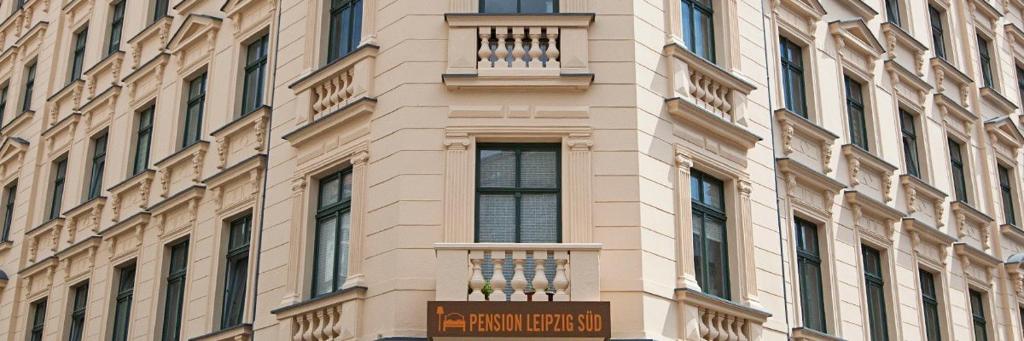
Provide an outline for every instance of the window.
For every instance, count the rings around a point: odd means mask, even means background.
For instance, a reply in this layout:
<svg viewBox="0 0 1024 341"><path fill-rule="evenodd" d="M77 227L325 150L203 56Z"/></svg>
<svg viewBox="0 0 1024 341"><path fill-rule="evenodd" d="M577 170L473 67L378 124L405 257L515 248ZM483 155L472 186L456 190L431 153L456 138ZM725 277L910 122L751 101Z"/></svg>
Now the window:
<svg viewBox="0 0 1024 341"><path fill-rule="evenodd" d="M207 74L204 72L190 81L188 88L187 107L184 118L181 149L187 147L199 141L201 136L201 130L203 118L206 92L206 80Z"/></svg>
<svg viewBox="0 0 1024 341"><path fill-rule="evenodd" d="M974 341L988 341L987 332L987 324L985 312L984 297L980 292L971 289L969 291L971 311L973 325L974 337Z"/></svg>
<svg viewBox="0 0 1024 341"><path fill-rule="evenodd" d="M692 226L695 270L698 283L705 293L726 299L730 299L730 291L728 261L728 249L726 225L727 217L724 204L724 187L722 181L695 170L691 174L690 184L691 188L692 216Z"/></svg>
<svg viewBox="0 0 1024 341"><path fill-rule="evenodd" d="M47 303L45 298L32 304L32 319L29 332L29 341L43 341L44 323L45 325Z"/></svg>
<svg viewBox="0 0 1024 341"><path fill-rule="evenodd" d="M33 93L36 74L36 63L34 62L27 67L26 68L26 77L23 97L22 100L22 112L31 111Z"/></svg>
<svg viewBox="0 0 1024 341"><path fill-rule="evenodd" d="M715 62L714 27L713 18L714 14L713 9L712 0L681 0L681 19L682 33L685 46L693 53L713 63Z"/></svg>
<svg viewBox="0 0 1024 341"><path fill-rule="evenodd" d="M221 328L225 329L242 323L245 303L245 293L247 282L247 274L250 246L251 214L234 220L230 223L227 253L226 258L226 273L224 293L224 301L222 308Z"/></svg>
<svg viewBox="0 0 1024 341"><path fill-rule="evenodd" d="M901 108L899 110L904 158L907 169L907 174L919 178L921 177L919 160L918 155L917 130L914 115Z"/></svg>
<svg viewBox="0 0 1024 341"><path fill-rule="evenodd" d="M560 180L560 145L543 144L494 145L480 144L477 154L477 181L476 242L532 243L561 243Z"/></svg>
<svg viewBox="0 0 1024 341"><path fill-rule="evenodd" d="M10 231L12 224L15 207L17 188L17 182L6 187L4 191L4 216L2 234L0 237L0 242L6 241L10 241Z"/></svg>
<svg viewBox="0 0 1024 341"><path fill-rule="evenodd" d="M111 337L111 341L127 341L131 317L130 318L134 291L134 287L136 268L136 264L131 264L126 266L121 267L118 272L118 283L117 292L115 298L115 308L113 330Z"/></svg>
<svg viewBox="0 0 1024 341"><path fill-rule="evenodd" d="M785 107L789 110L804 118L808 118L802 60L802 48L798 45L783 37L780 42L781 76L783 84L783 88Z"/></svg>
<svg viewBox="0 0 1024 341"><path fill-rule="evenodd" d="M15 11L23 9L27 1L28 0L16 0L15 3L14 7Z"/></svg>
<svg viewBox="0 0 1024 341"><path fill-rule="evenodd" d="M331 0L329 28L328 59L328 63L335 61L353 51L358 45L361 38L361 33L363 0Z"/></svg>
<svg viewBox="0 0 1024 341"><path fill-rule="evenodd" d="M83 66L88 33L87 27L75 33L69 79L68 77L68 83L70 83L81 78L83 70Z"/></svg>
<svg viewBox="0 0 1024 341"><path fill-rule="evenodd" d="M925 322L926 336L926 341L941 341L940 322L938 303L938 298L933 273L921 269L919 272L922 301L923 314Z"/></svg>
<svg viewBox="0 0 1024 341"><path fill-rule="evenodd" d="M1013 197L1012 176L1011 177L1012 172L1007 168L1001 165L998 165L998 177L1000 186L1001 202L1005 219L1005 223L1011 225L1016 225L1016 216L1015 205Z"/></svg>
<svg viewBox="0 0 1024 341"><path fill-rule="evenodd" d="M864 110L864 101L862 89L860 83L845 75L844 80L846 92L846 104L849 122L850 142L866 151L870 151L869 147L866 118Z"/></svg>
<svg viewBox="0 0 1024 341"><path fill-rule="evenodd" d="M879 251L867 246L862 246L862 253L865 279L870 331L870 341L888 341L887 310L886 301L884 292L885 288L884 276L882 272L881 256Z"/></svg>
<svg viewBox="0 0 1024 341"><path fill-rule="evenodd" d="M169 5L168 7L169 0L155 0L152 8L153 10L151 17L151 22L155 22L163 18L168 15L168 11Z"/></svg>
<svg viewBox="0 0 1024 341"><path fill-rule="evenodd" d="M6 113L7 102L9 87L7 84L4 84L2 88L0 88L0 125L2 125L3 120Z"/></svg>
<svg viewBox="0 0 1024 341"><path fill-rule="evenodd" d="M332 174L320 179L319 183L314 252L314 270L312 294L316 297L339 290L347 278L352 187L352 178L351 167Z"/></svg>
<svg viewBox="0 0 1024 341"><path fill-rule="evenodd" d="M87 195L87 201L98 197L102 190L103 178L107 149L107 144L108 136L106 131L99 136L93 139L93 149L90 174L91 174L89 184Z"/></svg>
<svg viewBox="0 0 1024 341"><path fill-rule="evenodd" d="M558 13L558 0L480 0L480 13Z"/></svg>
<svg viewBox="0 0 1024 341"><path fill-rule="evenodd" d="M254 111L264 104L264 89L266 73L268 36L264 35L247 46L246 63L244 70L244 82L242 98L242 116Z"/></svg>
<svg viewBox="0 0 1024 341"><path fill-rule="evenodd" d="M991 61L989 45L989 41L979 34L977 40L979 52L979 59L983 82L984 87L992 88L994 83L991 65Z"/></svg>
<svg viewBox="0 0 1024 341"><path fill-rule="evenodd" d="M1017 65L1016 70L1019 99L1021 104L1024 105L1024 69ZM3 99L5 103L6 96L6 86L4 89L4 94ZM0 113L1 115L4 109L0 106Z"/></svg>
<svg viewBox="0 0 1024 341"><path fill-rule="evenodd" d="M119 51L121 42L124 21L125 7L126 0L121 0L112 5L112 15L109 29L108 44L106 54L109 55Z"/></svg>
<svg viewBox="0 0 1024 341"><path fill-rule="evenodd" d="M136 133L135 150L133 160L132 175L136 175L144 171L148 168L151 140L152 136L153 120L155 105L150 106L138 113L138 123Z"/></svg>
<svg viewBox="0 0 1024 341"><path fill-rule="evenodd" d="M67 168L67 158L65 157L55 162L54 166L54 172L50 206L49 209L48 219L52 220L58 218L61 212L62 206L62 200L64 189L65 179Z"/></svg>
<svg viewBox="0 0 1024 341"><path fill-rule="evenodd" d="M73 290L73 302L70 320L70 327L68 339L70 341L79 341L83 340L83 334L85 322L86 304L87 306L89 285L87 283L76 286Z"/></svg>
<svg viewBox="0 0 1024 341"><path fill-rule="evenodd" d="M186 277L188 261L188 251L189 241L185 240L170 247L170 259L166 283L166 289L164 303L164 307L162 337L162 341L176 341L180 339L182 312L184 301L184 295L186 284Z"/></svg>
<svg viewBox="0 0 1024 341"><path fill-rule="evenodd" d="M817 225L799 218L794 218L795 222L796 234L797 261L799 273L801 308L803 319L803 326L824 333L828 333L825 318L824 295L823 289L820 251Z"/></svg>
<svg viewBox="0 0 1024 341"><path fill-rule="evenodd" d="M948 144L950 156L951 168L953 177L954 193L957 201L968 202L965 167L960 143L952 139L948 139Z"/></svg>
<svg viewBox="0 0 1024 341"><path fill-rule="evenodd" d="M899 0L885 0L885 6L887 17L888 22L897 26L902 26L901 23Z"/></svg>

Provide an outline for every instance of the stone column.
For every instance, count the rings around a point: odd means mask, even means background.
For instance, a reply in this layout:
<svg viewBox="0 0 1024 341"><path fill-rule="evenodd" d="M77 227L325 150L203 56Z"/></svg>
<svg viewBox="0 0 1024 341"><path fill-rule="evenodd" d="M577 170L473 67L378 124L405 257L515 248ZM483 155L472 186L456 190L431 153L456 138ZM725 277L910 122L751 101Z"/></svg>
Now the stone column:
<svg viewBox="0 0 1024 341"><path fill-rule="evenodd" d="M350 233L348 275L343 287L365 286L365 278L363 272L363 249L365 241L365 227L367 188L366 183L368 151L361 150L354 153L350 160L353 169L352 173L353 179L352 187L353 199L351 203L351 218Z"/></svg>
<svg viewBox="0 0 1024 341"><path fill-rule="evenodd" d="M692 216L690 179L691 175L692 159L681 151L677 151L675 157L677 172L676 184L677 188L677 244L676 248L677 258L676 267L677 274L676 287L688 289L698 292L702 291L697 280L695 272L692 227Z"/></svg>
<svg viewBox="0 0 1024 341"><path fill-rule="evenodd" d="M474 241L474 232L472 218L473 189L474 177L470 170L471 154L469 150L471 140L467 133L448 133L444 142L446 150L445 171L444 218L444 242L455 243L470 243Z"/></svg>

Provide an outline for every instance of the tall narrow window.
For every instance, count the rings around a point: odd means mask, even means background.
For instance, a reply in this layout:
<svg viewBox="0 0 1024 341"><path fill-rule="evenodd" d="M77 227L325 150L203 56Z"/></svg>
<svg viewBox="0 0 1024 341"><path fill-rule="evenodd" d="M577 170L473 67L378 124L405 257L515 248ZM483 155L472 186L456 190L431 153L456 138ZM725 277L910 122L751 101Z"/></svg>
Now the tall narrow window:
<svg viewBox="0 0 1024 341"><path fill-rule="evenodd" d="M254 111L264 104L264 89L266 73L268 36L264 35L247 46L246 63L244 70L244 82L242 98L242 116Z"/></svg>
<svg viewBox="0 0 1024 341"><path fill-rule="evenodd" d="M339 290L347 278L350 224L350 214L352 190L352 178L351 167L320 179L316 220L314 256L313 297L321 296Z"/></svg>
<svg viewBox="0 0 1024 341"><path fill-rule="evenodd" d="M148 168L151 140L152 136L153 120L155 105L152 105L138 113L138 120L134 153L132 171L132 175L136 175L144 171Z"/></svg>
<svg viewBox="0 0 1024 341"><path fill-rule="evenodd" d="M692 209L692 226L695 270L699 285L705 293L726 299L730 299L730 292L726 222L727 216L725 207L723 182L699 171L692 171L690 180Z"/></svg>
<svg viewBox="0 0 1024 341"><path fill-rule="evenodd" d="M887 309L885 296L884 292L885 286L881 256L879 251L870 247L862 245L862 254L865 279L870 331L870 341L887 341L889 338L888 334Z"/></svg>
<svg viewBox="0 0 1024 341"><path fill-rule="evenodd" d="M242 323L244 310L250 247L251 221L251 216L247 215L230 222L228 248L226 255L226 273L224 293L224 299L221 323L221 328L225 329Z"/></svg>
<svg viewBox="0 0 1024 341"><path fill-rule="evenodd" d="M188 253L189 241L185 240L170 247L170 259L167 276L165 293L162 336L162 341L176 341L180 339L182 313L186 283L186 277L188 261Z"/></svg>
<svg viewBox="0 0 1024 341"><path fill-rule="evenodd" d="M479 145L477 156L477 182L476 241L481 242L533 243L561 243L560 208L560 166L559 145L546 144L491 145Z"/></svg>
<svg viewBox="0 0 1024 341"><path fill-rule="evenodd" d="M358 45L361 38L362 12L363 4L363 0L331 0L329 30L328 57L328 62L332 62L337 60L354 50Z"/></svg>
<svg viewBox="0 0 1024 341"><path fill-rule="evenodd" d="M34 88L36 73L36 65L38 65L34 62L27 67L26 68L26 77L23 96L22 101L22 112L31 111Z"/></svg>
<svg viewBox="0 0 1024 341"><path fill-rule="evenodd" d="M991 67L991 59L990 55L991 53L989 45L989 40L980 35L977 36L977 41L979 53L979 59L983 82L984 87L992 88L994 83L993 79L993 75Z"/></svg>
<svg viewBox="0 0 1024 341"><path fill-rule="evenodd" d="M987 332L987 323L985 311L984 296L980 292L970 289L969 292L973 329L974 337L974 341L988 341Z"/></svg>
<svg viewBox="0 0 1024 341"><path fill-rule="evenodd" d="M89 286L87 283L76 286L73 290L73 300L70 319L70 325L68 337L68 341L79 341L83 340L83 334L85 322L86 304L87 306Z"/></svg>
<svg viewBox="0 0 1024 341"><path fill-rule="evenodd" d="M885 0L885 6L887 17L887 21L897 26L901 26L901 12L899 4L899 0Z"/></svg>
<svg viewBox="0 0 1024 341"><path fill-rule="evenodd" d="M825 318L824 295L822 277L821 260L817 225L799 218L794 218L796 230L796 245L799 276L801 307L803 319L803 326L824 333L828 333Z"/></svg>
<svg viewBox="0 0 1024 341"><path fill-rule="evenodd" d="M15 211L16 196L17 190L17 182L6 187L4 191L4 211L2 235L0 235L0 242L6 241L10 241L10 232L13 220L13 216Z"/></svg>
<svg viewBox="0 0 1024 341"><path fill-rule="evenodd" d="M62 202L65 184L65 180L67 168L67 158L65 157L54 163L53 170L54 173L51 196L51 200L49 208L48 219L55 219L59 217L62 209Z"/></svg>
<svg viewBox="0 0 1024 341"><path fill-rule="evenodd" d="M29 333L29 341L44 341L44 330L47 306L47 302L45 298L32 304L31 310L32 312L32 318Z"/></svg>
<svg viewBox="0 0 1024 341"><path fill-rule="evenodd" d="M1000 187L1001 201L1006 224L1016 225L1016 210L1013 194L1012 180L1014 178L1011 176L1012 172L1007 168L1001 165L998 165L998 176Z"/></svg>
<svg viewBox="0 0 1024 341"><path fill-rule="evenodd" d="M918 139L915 119L914 115L901 108L899 110L904 158L906 165L908 174L915 177L921 178L918 154Z"/></svg>
<svg viewBox="0 0 1024 341"><path fill-rule="evenodd" d="M681 14L682 38L687 48L695 54L713 63L715 62L715 53L714 14L712 0L681 0Z"/></svg>
<svg viewBox="0 0 1024 341"><path fill-rule="evenodd" d="M559 0L480 0L480 13L557 13Z"/></svg>
<svg viewBox="0 0 1024 341"><path fill-rule="evenodd" d="M126 266L121 267L118 272L118 283L117 292L115 298L115 307L113 331L111 335L111 341L127 341L134 292L136 265L131 264Z"/></svg>
<svg viewBox="0 0 1024 341"><path fill-rule="evenodd" d="M169 7L168 5L169 1L167 0L155 0L152 9L153 11L151 15L151 23L159 20L163 18L168 15L168 11Z"/></svg>
<svg viewBox="0 0 1024 341"><path fill-rule="evenodd" d="M4 124L3 123L4 117L6 114L7 101L9 89L9 86L5 83L0 90L0 125Z"/></svg>
<svg viewBox="0 0 1024 341"><path fill-rule="evenodd" d="M922 269L919 272L922 301L923 314L925 322L926 336L926 341L941 341L940 322L938 303L938 296L933 274Z"/></svg>
<svg viewBox="0 0 1024 341"><path fill-rule="evenodd" d="M948 146L950 155L951 169L953 177L954 194L957 201L968 202L967 188L966 183L966 174L963 157L961 149L961 144L952 139L948 139Z"/></svg>
<svg viewBox="0 0 1024 341"><path fill-rule="evenodd" d="M786 108L804 118L808 118L806 103L805 84L803 70L803 61L802 48L784 37L780 39L781 72L784 94L784 100Z"/></svg>
<svg viewBox="0 0 1024 341"><path fill-rule="evenodd" d="M205 72L190 81L188 89L187 106L183 123L182 142L181 147L185 148L199 141L201 136L201 131L204 111L206 92L206 83L207 75Z"/></svg>
<svg viewBox="0 0 1024 341"><path fill-rule="evenodd" d="M70 83L81 78L83 70L84 59L88 33L87 27L75 33L74 40L68 83Z"/></svg>
<svg viewBox="0 0 1024 341"><path fill-rule="evenodd" d="M124 20L125 8L126 0L120 0L112 5L112 15L109 29L108 42L106 54L109 55L114 53L120 50Z"/></svg>
<svg viewBox="0 0 1024 341"><path fill-rule="evenodd" d="M89 185L87 195L87 201L97 197L101 194L102 189L107 149L107 141L108 139L106 131L93 140L93 150L92 155Z"/></svg>
<svg viewBox="0 0 1024 341"><path fill-rule="evenodd" d="M846 75L844 79L846 95L846 105L849 123L850 142L866 151L869 151L868 134L866 116L864 109L864 99L861 84Z"/></svg>

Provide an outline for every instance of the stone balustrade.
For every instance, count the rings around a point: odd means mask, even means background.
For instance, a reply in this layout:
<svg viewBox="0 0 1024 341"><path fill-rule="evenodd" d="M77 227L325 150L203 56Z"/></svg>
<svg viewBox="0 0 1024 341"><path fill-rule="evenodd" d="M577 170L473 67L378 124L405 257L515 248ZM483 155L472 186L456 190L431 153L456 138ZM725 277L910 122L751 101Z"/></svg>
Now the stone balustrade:
<svg viewBox="0 0 1024 341"><path fill-rule="evenodd" d="M291 85L301 102L299 108L305 108L296 113L299 117L297 121L300 127L340 110L362 98L372 97L372 84L374 77L374 65L378 47L371 45L365 45L346 56L304 77Z"/></svg>
<svg viewBox="0 0 1024 341"><path fill-rule="evenodd" d="M738 77L731 72L694 54L685 48L676 44L671 44L666 47L666 52L669 56L671 85L675 96L685 99L696 107L712 113L727 121L735 123L744 121L742 111L747 96L756 88L752 84Z"/></svg>
<svg viewBox="0 0 1024 341"><path fill-rule="evenodd" d="M288 334L286 339L283 334L280 340L304 341L355 340L358 330L360 312L366 288L360 287L352 287L307 301L276 309L270 312L275 314L284 327L282 333Z"/></svg>
<svg viewBox="0 0 1024 341"><path fill-rule="evenodd" d="M437 271L436 284L438 300L465 301L592 301L600 299L598 259L601 245L597 244L482 244L434 244L437 255Z"/></svg>
<svg viewBox="0 0 1024 341"><path fill-rule="evenodd" d="M686 289L678 289L677 294L683 311L682 332L684 340L693 341L735 341L758 340L762 333L764 323L771 314L745 305L725 300L699 292Z"/></svg>
<svg viewBox="0 0 1024 341"><path fill-rule="evenodd" d="M480 40L478 54L478 69L482 71L489 69L501 70L506 69L560 69L560 53L558 49L559 33L559 28L555 26L541 27L526 27L484 26L478 28Z"/></svg>

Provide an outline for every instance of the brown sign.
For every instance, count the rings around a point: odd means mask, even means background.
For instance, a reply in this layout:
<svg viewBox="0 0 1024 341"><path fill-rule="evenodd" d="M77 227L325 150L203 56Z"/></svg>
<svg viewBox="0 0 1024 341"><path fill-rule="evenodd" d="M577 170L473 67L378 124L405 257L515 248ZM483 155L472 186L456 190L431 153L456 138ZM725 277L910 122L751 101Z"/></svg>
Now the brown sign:
<svg viewBox="0 0 1024 341"><path fill-rule="evenodd" d="M428 304L428 337L565 337L610 338L610 302L547 302L431 301Z"/></svg>

